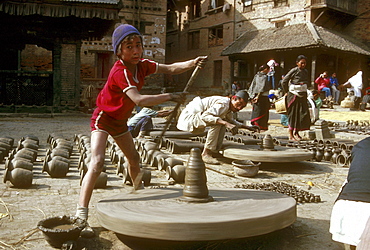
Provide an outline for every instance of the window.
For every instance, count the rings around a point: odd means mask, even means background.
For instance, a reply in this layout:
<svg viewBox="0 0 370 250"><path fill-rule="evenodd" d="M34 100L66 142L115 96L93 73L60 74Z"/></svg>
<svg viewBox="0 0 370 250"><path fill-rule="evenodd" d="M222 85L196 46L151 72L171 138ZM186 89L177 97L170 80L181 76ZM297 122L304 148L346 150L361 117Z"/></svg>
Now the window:
<svg viewBox="0 0 370 250"><path fill-rule="evenodd" d="M252 11L252 0L243 0L243 10L244 12L251 11Z"/></svg>
<svg viewBox="0 0 370 250"><path fill-rule="evenodd" d="M217 27L209 29L208 46L211 47L223 45L223 26L217 26Z"/></svg>
<svg viewBox="0 0 370 250"><path fill-rule="evenodd" d="M278 7L287 6L288 4L288 0L274 0L274 7Z"/></svg>
<svg viewBox="0 0 370 250"><path fill-rule="evenodd" d="M200 17L201 15L201 9L200 0L191 0L190 3L190 19L194 19Z"/></svg>
<svg viewBox="0 0 370 250"><path fill-rule="evenodd" d="M111 53L97 53L97 78L107 78L109 74L111 66L110 65Z"/></svg>
<svg viewBox="0 0 370 250"><path fill-rule="evenodd" d="M194 49L199 49L200 37L200 31L195 31L193 32L189 32L188 35L188 48L189 50Z"/></svg>
<svg viewBox="0 0 370 250"><path fill-rule="evenodd" d="M224 0L212 0L210 1L210 5L209 9L217 9L215 8L220 7L224 5Z"/></svg>

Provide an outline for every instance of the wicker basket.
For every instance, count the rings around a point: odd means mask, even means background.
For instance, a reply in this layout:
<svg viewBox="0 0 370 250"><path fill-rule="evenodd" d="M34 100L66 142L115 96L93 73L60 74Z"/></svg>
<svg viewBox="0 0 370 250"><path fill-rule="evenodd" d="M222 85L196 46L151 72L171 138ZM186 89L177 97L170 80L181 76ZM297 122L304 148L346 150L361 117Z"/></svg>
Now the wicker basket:
<svg viewBox="0 0 370 250"><path fill-rule="evenodd" d="M284 96L276 100L275 105L276 113L281 114L285 114L287 112L286 97L287 96Z"/></svg>

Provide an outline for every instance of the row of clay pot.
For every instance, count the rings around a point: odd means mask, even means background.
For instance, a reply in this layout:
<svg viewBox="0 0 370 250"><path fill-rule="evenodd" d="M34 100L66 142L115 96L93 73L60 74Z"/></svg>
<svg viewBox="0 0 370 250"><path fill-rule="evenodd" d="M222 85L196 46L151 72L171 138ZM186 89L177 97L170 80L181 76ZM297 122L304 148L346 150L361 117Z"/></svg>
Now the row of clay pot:
<svg viewBox="0 0 370 250"><path fill-rule="evenodd" d="M80 173L80 185L82 185L83 179L86 174L88 170L88 166L91 159L91 150L90 137L82 134L78 134L80 135L75 135L75 136L74 140L77 146L78 152L79 150L80 155L78 163L78 169ZM108 179L108 175L106 172L106 166L104 166L103 171L102 171L97 179L94 187L95 189L100 188L106 188L107 186Z"/></svg>
<svg viewBox="0 0 370 250"><path fill-rule="evenodd" d="M338 165L340 167L349 166L351 161L351 151L355 143L353 140L337 140L333 139L319 140L316 139L312 141L304 141L296 142L285 140L274 140L275 144L282 146L299 148L306 149L311 151L312 155L311 161L315 161L319 162L324 161L328 161Z"/></svg>
<svg viewBox="0 0 370 250"><path fill-rule="evenodd" d="M152 167L161 171L166 171L166 179L169 180L172 178L176 183L184 183L185 179L185 169L184 162L180 159L174 158L160 150L156 142L151 141L147 140L136 140L135 145L141 157L143 164L147 164ZM170 138L171 140L164 138L164 141L168 142L176 140L176 143L179 139Z"/></svg>
<svg viewBox="0 0 370 250"><path fill-rule="evenodd" d="M256 183L246 184L236 185L235 188L254 189L259 190L270 191L285 194L292 197L298 202L304 202L308 203L317 202L321 202L321 200L320 195L315 195L307 191L298 189L296 186L292 185L282 182L274 182L272 183Z"/></svg>
<svg viewBox="0 0 370 250"><path fill-rule="evenodd" d="M11 152L6 161L5 166L6 170L3 177L3 182L5 183L9 180L13 185L15 187L22 188L26 188L32 186L33 178L33 163L36 161L38 152L39 142L38 138L34 136L27 136L19 140L16 148Z"/></svg>
<svg viewBox="0 0 370 250"><path fill-rule="evenodd" d="M50 149L47 149L45 159L44 159L42 172L46 172L53 178L61 178L66 176L69 171L70 165L70 159L73 149L73 143L70 141L56 134L52 134L48 137L47 141L50 145Z"/></svg>
<svg viewBox="0 0 370 250"><path fill-rule="evenodd" d="M14 138L9 137L5 136L4 137L0 137L0 163L7 157L10 151L13 147L14 142Z"/></svg>

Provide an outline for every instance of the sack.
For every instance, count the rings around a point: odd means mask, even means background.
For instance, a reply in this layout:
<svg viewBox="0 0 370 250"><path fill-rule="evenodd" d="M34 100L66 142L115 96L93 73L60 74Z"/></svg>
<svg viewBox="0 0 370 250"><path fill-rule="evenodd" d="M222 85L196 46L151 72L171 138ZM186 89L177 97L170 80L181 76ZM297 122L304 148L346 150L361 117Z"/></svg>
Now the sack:
<svg viewBox="0 0 370 250"><path fill-rule="evenodd" d="M276 100L275 105L276 113L281 114L285 114L287 112L286 97L287 96L284 96Z"/></svg>

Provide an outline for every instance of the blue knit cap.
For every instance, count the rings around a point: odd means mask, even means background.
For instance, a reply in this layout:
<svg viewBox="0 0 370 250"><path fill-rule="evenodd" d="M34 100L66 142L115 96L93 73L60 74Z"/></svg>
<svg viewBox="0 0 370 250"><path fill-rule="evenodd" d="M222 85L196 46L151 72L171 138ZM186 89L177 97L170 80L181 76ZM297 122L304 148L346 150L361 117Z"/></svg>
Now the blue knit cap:
<svg viewBox="0 0 370 250"><path fill-rule="evenodd" d="M122 24L116 28L113 33L112 38L113 50L115 54L117 54L117 50L120 44L125 37L131 34L136 34L141 36L140 32L133 26L128 24Z"/></svg>

